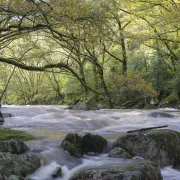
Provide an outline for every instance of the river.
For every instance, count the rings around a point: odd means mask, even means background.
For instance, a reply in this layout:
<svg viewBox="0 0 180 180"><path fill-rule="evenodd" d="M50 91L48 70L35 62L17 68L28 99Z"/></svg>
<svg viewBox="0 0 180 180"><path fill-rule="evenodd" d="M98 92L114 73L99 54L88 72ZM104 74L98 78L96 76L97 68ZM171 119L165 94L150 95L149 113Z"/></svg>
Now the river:
<svg viewBox="0 0 180 180"><path fill-rule="evenodd" d="M68 180L73 175L83 170L94 168L113 166L120 167L133 162L130 160L116 159L107 157L107 152L110 150L113 143L120 135L130 130L154 126L168 125L169 128L175 130L180 131L180 111L168 108L167 109L149 110L113 110L105 109L94 111L77 111L69 110L64 106L3 106L2 111L4 113L9 113L15 115L12 117L5 118L4 127L25 131L37 137L35 140L26 142L32 153L40 155L42 158L42 166L33 174L29 176L31 178L35 180L51 180L51 175L57 167L61 166L63 174L63 178L57 178L57 180ZM109 149L106 149L102 155L96 156L85 156L82 158L78 159L71 156L60 148L59 147L63 139L69 132L73 133L84 134L88 132L101 135L109 140ZM166 167L161 170L164 180L180 180L180 172L169 167ZM168 118L160 117L154 118L148 115L152 112L167 112L175 116L174 118Z"/></svg>

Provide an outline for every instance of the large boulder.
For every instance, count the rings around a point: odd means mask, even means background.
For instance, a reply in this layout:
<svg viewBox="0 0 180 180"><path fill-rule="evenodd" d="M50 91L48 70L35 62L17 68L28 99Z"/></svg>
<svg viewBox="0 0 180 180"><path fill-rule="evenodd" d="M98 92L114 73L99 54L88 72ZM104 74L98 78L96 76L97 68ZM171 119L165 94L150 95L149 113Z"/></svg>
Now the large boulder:
<svg viewBox="0 0 180 180"><path fill-rule="evenodd" d="M0 179L3 180L7 180L11 179L9 177L13 175L20 176L20 177L24 177L27 175L32 173L40 167L40 160L38 157L31 155L17 155L9 153L0 152Z"/></svg>
<svg viewBox="0 0 180 180"><path fill-rule="evenodd" d="M169 165L171 165L175 166L180 165L180 132L175 131L166 129L163 129L159 130L153 130L138 132L126 134L118 138L117 143L117 147L120 147L126 150L130 155L134 156L138 156L142 157L147 160L155 161L157 163L162 167Z"/></svg>
<svg viewBox="0 0 180 180"><path fill-rule="evenodd" d="M89 133L83 136L76 134L69 133L65 138L61 144L61 148L62 148L70 153L70 155L77 157L81 157L85 154L92 153L102 153L104 148L107 144L107 140L102 137L98 135L93 135Z"/></svg>
<svg viewBox="0 0 180 180"><path fill-rule="evenodd" d="M28 152L28 148L25 143L21 140L17 140L19 139L15 140L1 141L0 142L0 152L9 152L15 154L21 154L26 152L27 150Z"/></svg>
<svg viewBox="0 0 180 180"><path fill-rule="evenodd" d="M117 168L102 169L88 170L80 173L70 178L70 180L162 180L162 176L161 175L160 170L157 166L150 162L145 162L140 164L134 165L130 165L123 167L125 168L121 168L115 167Z"/></svg>

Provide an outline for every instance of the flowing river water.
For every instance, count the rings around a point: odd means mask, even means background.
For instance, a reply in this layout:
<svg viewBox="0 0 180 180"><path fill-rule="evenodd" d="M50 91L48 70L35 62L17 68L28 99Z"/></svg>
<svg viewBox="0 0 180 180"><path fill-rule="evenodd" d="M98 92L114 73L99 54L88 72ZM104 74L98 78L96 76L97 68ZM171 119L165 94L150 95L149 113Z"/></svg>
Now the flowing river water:
<svg viewBox="0 0 180 180"><path fill-rule="evenodd" d="M62 178L57 178L57 180L67 180L72 176L80 171L95 168L105 168L111 166L118 167L122 167L130 163L135 163L142 160L127 160L115 158L108 158L107 154L112 147L115 140L122 134L130 130L154 126L168 125L168 128L175 130L180 131L180 111L173 109L143 110L113 110L105 109L94 111L77 111L69 110L64 106L3 106L2 111L4 113L9 113L15 115L12 117L5 118L4 127L25 131L37 137L35 140L27 142L27 144L31 152L41 156L42 160L42 166L33 174L29 176L31 178L35 180L52 180L51 175L59 165L62 168L63 176ZM98 156L85 156L79 159L71 156L60 148L60 144L68 132L82 134L84 134L88 132L101 135L109 140L109 146L105 149L103 154ZM164 180L180 180L180 171L173 169L169 166L164 168L161 170ZM174 118L154 117L148 115L153 112L166 112L175 116Z"/></svg>

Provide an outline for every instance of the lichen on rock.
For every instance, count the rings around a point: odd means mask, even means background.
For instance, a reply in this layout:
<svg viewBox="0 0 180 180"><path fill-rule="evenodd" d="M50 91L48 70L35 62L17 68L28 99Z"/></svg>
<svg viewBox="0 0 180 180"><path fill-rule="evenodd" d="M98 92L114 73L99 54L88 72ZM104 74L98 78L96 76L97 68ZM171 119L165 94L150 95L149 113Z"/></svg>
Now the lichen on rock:
<svg viewBox="0 0 180 180"><path fill-rule="evenodd" d="M9 152L15 154L21 154L26 152L27 150L28 152L28 148L25 143L21 140L17 140L19 139L15 140L1 141L0 142L0 152Z"/></svg>
<svg viewBox="0 0 180 180"><path fill-rule="evenodd" d="M30 174L36 170L36 169L40 167L40 159L37 157L33 155L17 155L9 153L0 152L0 165L1 163L0 170L0 176L4 177L5 178L1 180L7 179L8 180L8 176L9 177L13 175L25 177L26 175Z"/></svg>

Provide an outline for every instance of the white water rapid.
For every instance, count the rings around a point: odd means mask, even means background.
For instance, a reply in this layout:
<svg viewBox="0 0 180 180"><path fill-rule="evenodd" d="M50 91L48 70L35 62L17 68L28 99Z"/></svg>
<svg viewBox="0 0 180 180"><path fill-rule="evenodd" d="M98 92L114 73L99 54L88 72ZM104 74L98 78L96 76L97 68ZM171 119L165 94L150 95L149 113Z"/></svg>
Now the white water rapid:
<svg viewBox="0 0 180 180"><path fill-rule="evenodd" d="M175 130L180 131L180 111L173 109L145 110L108 110L108 109L93 111L77 111L69 110L62 106L3 106L1 111L4 113L9 113L15 116L5 118L4 127L25 131L37 137L35 140L27 142L28 146L32 152L41 156L42 158L42 166L33 174L29 176L31 178L35 180L52 180L51 175L57 167L61 166L63 175L63 178L57 178L57 180L67 180L75 174L83 170L102 167L105 168L109 166L122 167L129 163L132 163L131 160L127 160L112 158L108 158L106 153L99 156L85 156L82 158L78 159L71 156L60 148L59 147L63 139L69 132L81 134L88 132L101 135L110 141L109 149L114 139L116 139L122 134L130 130L154 126L159 126L168 125L168 128ZM166 167L161 170L164 180L180 180L180 172L170 167ZM174 118L154 117L148 116L152 112L166 112L174 116Z"/></svg>

